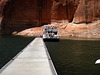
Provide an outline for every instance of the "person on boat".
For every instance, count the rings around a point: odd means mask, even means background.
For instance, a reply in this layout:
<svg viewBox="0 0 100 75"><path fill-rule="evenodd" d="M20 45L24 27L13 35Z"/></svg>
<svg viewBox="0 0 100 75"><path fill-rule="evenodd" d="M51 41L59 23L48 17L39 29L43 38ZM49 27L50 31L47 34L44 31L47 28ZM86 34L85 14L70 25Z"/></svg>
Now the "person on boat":
<svg viewBox="0 0 100 75"><path fill-rule="evenodd" d="M54 33L49 33L49 37L52 38L54 37Z"/></svg>
<svg viewBox="0 0 100 75"><path fill-rule="evenodd" d="M49 37L52 38L52 33L49 33Z"/></svg>
<svg viewBox="0 0 100 75"><path fill-rule="evenodd" d="M48 33L47 29L45 29L44 32L44 34Z"/></svg>

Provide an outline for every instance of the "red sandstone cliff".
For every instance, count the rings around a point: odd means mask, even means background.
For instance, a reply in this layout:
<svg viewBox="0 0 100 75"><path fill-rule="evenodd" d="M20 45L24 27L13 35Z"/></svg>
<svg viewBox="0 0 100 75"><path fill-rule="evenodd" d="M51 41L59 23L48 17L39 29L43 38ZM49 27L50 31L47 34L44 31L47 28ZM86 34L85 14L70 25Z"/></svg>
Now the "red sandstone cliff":
<svg viewBox="0 0 100 75"><path fill-rule="evenodd" d="M50 24L52 22L63 22L61 21L67 22L71 22L73 19L75 11L77 8L78 4L77 3L79 2L68 0L9 0L8 3L7 1L3 11L3 15L4 17L2 23L2 27L5 31L6 29L9 34L10 30L11 32L16 30L18 31L19 29L19 31L24 29L27 28L33 27L36 26L40 26L46 24Z"/></svg>
<svg viewBox="0 0 100 75"><path fill-rule="evenodd" d="M8 0L10 1L6 2L6 6L4 7L3 14L4 17L2 23L2 27L5 31L6 29L8 33L11 32L16 31L14 30L18 31L28 28L38 26L42 26L40 25L51 23L51 13L52 1L50 0Z"/></svg>
<svg viewBox="0 0 100 75"><path fill-rule="evenodd" d="M37 27L48 24L55 25L56 22L57 24L58 29L63 29L65 33L71 31L84 30L82 31L89 29L90 23L94 22L95 21L100 20L100 4L100 0L8 0L5 5L3 11L3 17L4 15L2 22L2 29L10 33L14 31L20 31L24 29L33 27ZM99 24L100 23L95 23L95 25ZM34 28L33 31L34 33ZM97 25L96 27L98 27ZM85 28L87 29L84 29Z"/></svg>
<svg viewBox="0 0 100 75"><path fill-rule="evenodd" d="M74 15L74 19L73 22L76 23L90 23L96 20L100 20L100 0L80 0L80 2L76 11Z"/></svg>
<svg viewBox="0 0 100 75"><path fill-rule="evenodd" d="M8 1L6 0L0 0L0 24L2 19L3 15L2 17L3 9L4 7L6 2Z"/></svg>

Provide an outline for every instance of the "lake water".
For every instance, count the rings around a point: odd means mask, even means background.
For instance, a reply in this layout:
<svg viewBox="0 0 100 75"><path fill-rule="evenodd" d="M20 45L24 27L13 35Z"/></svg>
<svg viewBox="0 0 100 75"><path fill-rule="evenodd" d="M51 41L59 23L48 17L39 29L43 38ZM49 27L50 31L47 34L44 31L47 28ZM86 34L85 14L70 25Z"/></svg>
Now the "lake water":
<svg viewBox="0 0 100 75"><path fill-rule="evenodd" d="M93 40L95 41L91 40L82 40L84 41L80 40L61 40L58 42L45 42L49 51L50 55L52 59L58 74L59 75L100 75L100 63L99 65L95 65L95 61L98 59L100 59L100 41L98 40L99 41Z"/></svg>
<svg viewBox="0 0 100 75"><path fill-rule="evenodd" d="M100 59L100 41L98 40L99 41L91 40L93 41L89 40L91 41L83 40L84 41L80 40L61 40L58 42L45 42L49 51L51 57L53 61L55 67L57 71L58 75L100 75L100 65L95 65L95 61L98 59ZM0 68L4 65L10 60L19 52L33 40L35 38L29 37L14 36L10 35L0 35Z"/></svg>
<svg viewBox="0 0 100 75"><path fill-rule="evenodd" d="M23 37L19 36L5 35L0 35L0 68L1 68L9 61L15 56L26 46L35 38L29 37Z"/></svg>

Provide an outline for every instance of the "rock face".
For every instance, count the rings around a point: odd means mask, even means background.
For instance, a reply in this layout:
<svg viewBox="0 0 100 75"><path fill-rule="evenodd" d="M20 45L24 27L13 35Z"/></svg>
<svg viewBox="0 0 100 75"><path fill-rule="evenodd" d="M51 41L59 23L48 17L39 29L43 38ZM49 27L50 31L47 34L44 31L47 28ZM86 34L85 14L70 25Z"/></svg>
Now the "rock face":
<svg viewBox="0 0 100 75"><path fill-rule="evenodd" d="M77 9L75 13L73 22L76 23L88 23L92 22L96 20L99 20L100 18L100 0L80 0L80 2Z"/></svg>
<svg viewBox="0 0 100 75"><path fill-rule="evenodd" d="M74 23L78 24L81 23L90 23L97 20L100 20L100 0L8 0L8 1L6 0L6 5L4 6L3 13L3 18L1 26L4 31L7 31L7 33L12 33L14 31L20 31L27 28L34 27L43 26L41 25L49 24L53 22L62 23L62 22L67 23L71 22Z"/></svg>
<svg viewBox="0 0 100 75"><path fill-rule="evenodd" d="M67 20L67 16L66 12L67 14L66 7L66 0L61 0L63 1L59 0L61 1L57 0L52 0L53 2L53 4L51 10L51 15L52 13L51 18L52 22L56 22L62 20ZM64 4L65 2L65 6Z"/></svg>
<svg viewBox="0 0 100 75"><path fill-rule="evenodd" d="M78 5L79 0L78 2L78 0L52 0L53 2L51 13L51 15L52 13L51 20L57 22L58 21L62 21L62 20L70 22L73 20L75 11Z"/></svg>
<svg viewBox="0 0 100 75"><path fill-rule="evenodd" d="M5 0L0 0L0 18L2 15L3 9L5 4L7 0L3 1Z"/></svg>
<svg viewBox="0 0 100 75"><path fill-rule="evenodd" d="M2 28L6 30L8 29L9 30L8 34L11 30L11 32L16 30L16 31L20 30L19 31L26 28L37 26L41 26L43 24L47 24L51 22L51 11L50 13L51 9L52 1L48 0L42 0L44 1L40 0L9 0L6 4L6 6L5 6L3 14L4 16L2 23Z"/></svg>
<svg viewBox="0 0 100 75"><path fill-rule="evenodd" d="M4 6L6 5L4 4L8 1L6 0L0 0L0 23L1 25L1 21L3 17L2 15Z"/></svg>
<svg viewBox="0 0 100 75"><path fill-rule="evenodd" d="M69 24L63 23L56 23L45 25L40 27L36 27L24 30L18 33L14 32L13 34L17 35L28 36L41 36L43 33L43 28L47 26L52 27L50 26L57 27L58 31L58 36L59 34L60 38L66 39L67 38L68 40L68 36L70 39L71 37L80 38L96 39L100 39L100 20L94 22L93 23L85 24L84 23L80 24L74 24L73 26L73 23L67 23ZM66 26L67 24L67 28Z"/></svg>
<svg viewBox="0 0 100 75"><path fill-rule="evenodd" d="M75 0L74 1L68 0L69 1L65 0L9 0L8 3L7 1L3 11L3 15L4 17L2 23L2 28L3 30L7 30L8 34L10 32L16 31L20 30L19 31L24 29L36 26L40 26L46 24L48 24L52 22L60 22L64 21L66 22L70 21L68 22L72 21L77 5L75 5Z"/></svg>

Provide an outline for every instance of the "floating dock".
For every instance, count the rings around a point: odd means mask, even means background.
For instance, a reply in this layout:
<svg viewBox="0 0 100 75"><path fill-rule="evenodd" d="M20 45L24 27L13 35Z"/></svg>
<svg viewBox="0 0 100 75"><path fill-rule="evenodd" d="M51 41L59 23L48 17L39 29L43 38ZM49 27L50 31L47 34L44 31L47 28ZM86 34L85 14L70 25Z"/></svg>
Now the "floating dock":
<svg viewBox="0 0 100 75"><path fill-rule="evenodd" d="M35 38L32 42L19 53L10 61L0 70L0 75L57 75L57 73L55 69L51 59L48 52L44 42L43 43L43 39L41 38Z"/></svg>

